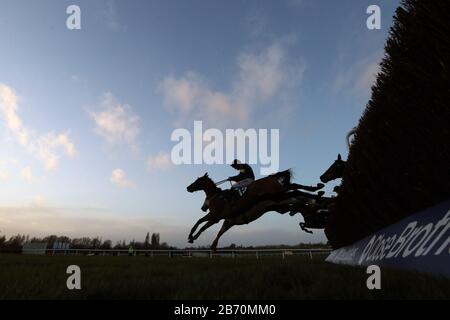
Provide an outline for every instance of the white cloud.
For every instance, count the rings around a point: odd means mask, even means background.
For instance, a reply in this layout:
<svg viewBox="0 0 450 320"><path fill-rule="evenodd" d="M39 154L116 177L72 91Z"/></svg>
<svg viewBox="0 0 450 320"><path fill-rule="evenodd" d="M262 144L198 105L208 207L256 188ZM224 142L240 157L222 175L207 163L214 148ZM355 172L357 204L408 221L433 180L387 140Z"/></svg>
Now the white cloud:
<svg viewBox="0 0 450 320"><path fill-rule="evenodd" d="M61 148L68 157L73 157L75 154L75 146L70 140L67 133L63 134L58 134L56 135L52 132L45 134L39 137L36 143L36 151L40 158L44 164L47 170L53 170L57 168L60 156L57 150Z"/></svg>
<svg viewBox="0 0 450 320"><path fill-rule="evenodd" d="M134 114L131 107L127 104L122 104L114 97L112 93L109 92L104 94L100 103L99 110L98 112L89 111L89 115L94 119L96 126L93 131L102 137L103 137L110 146L118 144L126 144L133 148L136 148L136 138L139 132L139 117Z"/></svg>
<svg viewBox="0 0 450 320"><path fill-rule="evenodd" d="M28 145L28 134L27 129L23 127L22 122L18 114L18 103L19 99L14 90L14 89L4 84L0 83L0 110L2 113L6 123L7 128L14 133L15 133L19 141L23 145Z"/></svg>
<svg viewBox="0 0 450 320"><path fill-rule="evenodd" d="M103 8L100 15L101 15L101 21L105 24L106 28L112 31L118 31L120 28L120 26L117 14L117 9L116 4L114 0L108 0L106 3L102 4Z"/></svg>
<svg viewBox="0 0 450 320"><path fill-rule="evenodd" d="M28 182L32 182L34 178L31 168L32 167L27 166L22 169L20 173L21 177L22 178Z"/></svg>
<svg viewBox="0 0 450 320"><path fill-rule="evenodd" d="M352 91L356 94L367 92L375 82L377 73L380 71L380 67L378 62L373 62L369 64L360 72L353 86Z"/></svg>
<svg viewBox="0 0 450 320"><path fill-rule="evenodd" d="M255 9L251 11L250 11L245 18L245 22L247 27L249 31L249 35L253 37L258 38L268 35L270 31L269 28L266 16L259 10Z"/></svg>
<svg viewBox="0 0 450 320"><path fill-rule="evenodd" d="M376 76L379 71L379 66L380 54L378 53L370 57L364 57L351 63L345 70L341 69L337 73L332 86L332 89L335 93L346 92L357 98L364 97L370 94L370 90L376 79Z"/></svg>
<svg viewBox="0 0 450 320"><path fill-rule="evenodd" d="M16 137L21 145L27 148L28 151L40 158L47 170L52 170L56 169L59 163L61 149L67 156L72 157L75 155L76 151L74 143L70 139L68 133L57 134L50 132L41 135L31 134L33 131L24 126L18 114L19 107L18 102L20 101L13 88L0 83L0 110L7 127Z"/></svg>
<svg viewBox="0 0 450 320"><path fill-rule="evenodd" d="M162 90L165 96L165 100L166 104L180 110L183 113L188 113L193 109L198 100L202 99L202 95L209 90L203 86L201 78L194 73L190 72L185 76L178 79L171 77L166 77L160 85L160 90Z"/></svg>
<svg viewBox="0 0 450 320"><path fill-rule="evenodd" d="M0 169L0 182L5 182L9 181L10 177L10 176L9 172L3 169Z"/></svg>
<svg viewBox="0 0 450 320"><path fill-rule="evenodd" d="M117 168L113 170L110 178L110 182L120 187L127 188L134 187L134 183L130 180L127 178L125 173L122 169L118 168Z"/></svg>
<svg viewBox="0 0 450 320"><path fill-rule="evenodd" d="M19 162L17 158L9 156L1 155L0 156L0 166L17 165Z"/></svg>
<svg viewBox="0 0 450 320"><path fill-rule="evenodd" d="M302 6L304 4L304 0L290 0L289 3L290 5L295 7L300 6Z"/></svg>
<svg viewBox="0 0 450 320"><path fill-rule="evenodd" d="M239 63L240 75L239 80L235 85L235 93L239 100L250 106L259 102L264 102L271 98L280 86L286 75L283 66L285 55L284 48L278 44L274 44L258 55L252 54L242 54L239 58Z"/></svg>
<svg viewBox="0 0 450 320"><path fill-rule="evenodd" d="M38 195L33 198L31 202L31 206L36 207L47 207L48 205L48 200L44 197L40 195Z"/></svg>
<svg viewBox="0 0 450 320"><path fill-rule="evenodd" d="M167 153L162 152L155 156L150 156L147 161L147 168L151 171L162 170L166 170L170 168L173 164L171 160L170 155Z"/></svg>
<svg viewBox="0 0 450 320"><path fill-rule="evenodd" d="M214 121L214 123L245 123L258 106L268 103L286 88L290 86L300 78L298 74L293 77L292 66L288 67L286 63L286 49L283 42L277 42L257 53L243 53L237 58L238 75L233 79L230 92L223 92L212 89L202 77L194 72L190 72L178 78L171 76L164 78L159 85L158 92L163 94L165 104L168 109L180 113L180 120L204 119ZM294 71L302 74L300 69Z"/></svg>

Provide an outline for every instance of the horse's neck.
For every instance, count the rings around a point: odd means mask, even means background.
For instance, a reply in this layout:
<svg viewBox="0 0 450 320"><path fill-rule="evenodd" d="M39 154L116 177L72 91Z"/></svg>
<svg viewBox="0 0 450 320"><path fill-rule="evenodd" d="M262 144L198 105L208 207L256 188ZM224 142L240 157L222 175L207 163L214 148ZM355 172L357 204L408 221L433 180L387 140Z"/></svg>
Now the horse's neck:
<svg viewBox="0 0 450 320"><path fill-rule="evenodd" d="M221 191L221 189L217 187L213 182L211 185L206 188L205 188L204 192L205 192L207 198L209 198L215 195Z"/></svg>
<svg viewBox="0 0 450 320"><path fill-rule="evenodd" d="M341 163L340 172L340 176L341 174L342 176L345 169L346 163L347 162L343 161Z"/></svg>

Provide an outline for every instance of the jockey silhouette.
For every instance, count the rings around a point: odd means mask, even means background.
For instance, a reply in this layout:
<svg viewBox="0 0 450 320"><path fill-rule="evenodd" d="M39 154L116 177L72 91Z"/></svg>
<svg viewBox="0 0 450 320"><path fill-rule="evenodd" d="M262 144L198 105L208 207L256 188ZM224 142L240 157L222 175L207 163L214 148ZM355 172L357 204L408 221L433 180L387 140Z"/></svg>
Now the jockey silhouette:
<svg viewBox="0 0 450 320"><path fill-rule="evenodd" d="M245 163L241 163L239 160L235 159L231 165L234 169L239 170L239 174L228 178L229 181L235 182L232 186L231 188L237 190L241 190L251 184L255 179L255 177L252 169L249 165Z"/></svg>

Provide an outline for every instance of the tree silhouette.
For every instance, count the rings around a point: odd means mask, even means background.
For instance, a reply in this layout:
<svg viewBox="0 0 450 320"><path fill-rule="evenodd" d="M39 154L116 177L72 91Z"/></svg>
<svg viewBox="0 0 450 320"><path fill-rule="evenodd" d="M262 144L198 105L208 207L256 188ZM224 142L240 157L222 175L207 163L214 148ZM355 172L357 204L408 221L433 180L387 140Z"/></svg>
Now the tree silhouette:
<svg viewBox="0 0 450 320"><path fill-rule="evenodd" d="M151 247L154 248L158 248L159 246L160 237L159 233L152 233L151 240Z"/></svg>
<svg viewBox="0 0 450 320"><path fill-rule="evenodd" d="M148 231L145 238L144 245L145 249L148 249L150 246L150 236Z"/></svg>

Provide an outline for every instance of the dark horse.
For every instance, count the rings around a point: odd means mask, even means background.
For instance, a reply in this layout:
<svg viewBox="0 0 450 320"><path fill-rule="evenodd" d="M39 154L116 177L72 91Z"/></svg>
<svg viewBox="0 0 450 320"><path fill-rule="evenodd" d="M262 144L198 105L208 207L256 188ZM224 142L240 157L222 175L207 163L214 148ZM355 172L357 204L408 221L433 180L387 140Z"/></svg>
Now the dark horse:
<svg viewBox="0 0 450 320"><path fill-rule="evenodd" d="M340 178L342 178L344 171L346 162L342 160L341 156L342 155L338 154L337 160L335 160L333 164L320 176L320 180L324 183Z"/></svg>
<svg viewBox="0 0 450 320"><path fill-rule="evenodd" d="M299 224L302 230L308 233L314 233L310 229L324 229L328 219L328 211L330 207L334 204L334 198L330 197L320 197L319 199L301 202L298 202L291 206L290 215L292 216L300 212L304 219L304 222L300 222Z"/></svg>
<svg viewBox="0 0 450 320"><path fill-rule="evenodd" d="M324 229L330 213L334 209L336 202L336 197L322 197L303 202L299 202L292 206L290 214L292 216L299 212L304 217L304 222L300 222L300 226L302 230L308 233L313 233L308 229ZM341 155L338 154L337 158L329 168L320 176L320 180L325 183L342 177L344 172L346 162L342 160ZM334 191L338 194L339 187L334 187Z"/></svg>
<svg viewBox="0 0 450 320"><path fill-rule="evenodd" d="M209 212L203 217L198 220L191 230L188 240L191 243L199 237L201 233L224 218L225 221L214 242L211 248L215 248L221 235L233 225L246 224L257 219L263 214L269 211L276 211L284 213L290 210L286 205L296 197L315 199L317 195L302 192L296 189L302 189L310 191L315 191L322 188L324 184L319 184L315 187L299 185L291 182L291 170L286 170L270 176L257 180L248 186L246 193L241 197L235 201L231 201L224 190L219 189L214 182L209 178L207 173L187 187L187 192L204 191L206 195L205 203L209 208ZM207 222L195 235L193 234L202 222Z"/></svg>

